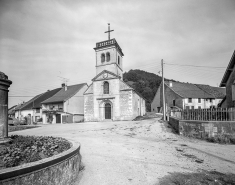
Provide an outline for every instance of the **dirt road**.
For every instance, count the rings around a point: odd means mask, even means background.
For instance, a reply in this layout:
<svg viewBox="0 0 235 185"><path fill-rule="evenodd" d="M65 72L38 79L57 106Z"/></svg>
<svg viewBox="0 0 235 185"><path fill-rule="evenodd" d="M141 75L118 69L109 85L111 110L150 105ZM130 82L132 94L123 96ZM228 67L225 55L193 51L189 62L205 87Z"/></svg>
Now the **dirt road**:
<svg viewBox="0 0 235 185"><path fill-rule="evenodd" d="M52 125L46 125L39 128L15 132L10 134L37 135L44 135L59 136L78 141L81 143L81 148L82 160L85 167L81 174L77 184L84 185L91 185L140 184L158 184L158 180L162 177L172 172L195 172L203 170L215 170L224 173L234 173L235 169L235 145L220 145L182 137L173 133L166 123L163 123L156 118L155 119L140 121L82 123L74 124Z"/></svg>

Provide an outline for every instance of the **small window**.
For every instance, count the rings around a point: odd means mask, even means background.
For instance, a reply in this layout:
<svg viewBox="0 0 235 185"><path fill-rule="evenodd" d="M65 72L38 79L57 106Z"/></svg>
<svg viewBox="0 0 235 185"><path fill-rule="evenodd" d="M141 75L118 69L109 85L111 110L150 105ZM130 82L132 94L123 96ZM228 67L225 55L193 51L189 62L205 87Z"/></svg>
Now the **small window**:
<svg viewBox="0 0 235 185"><path fill-rule="evenodd" d="M210 99L211 104L213 101L213 99Z"/></svg>
<svg viewBox="0 0 235 185"><path fill-rule="evenodd" d="M198 109L201 109L201 106L198 106Z"/></svg>
<svg viewBox="0 0 235 185"><path fill-rule="evenodd" d="M201 103L201 98L198 98L198 103Z"/></svg>
<svg viewBox="0 0 235 185"><path fill-rule="evenodd" d="M40 109L36 109L36 113L40 113Z"/></svg>
<svg viewBox="0 0 235 185"><path fill-rule="evenodd" d="M101 55L101 61L102 63L105 62L105 54L103 52Z"/></svg>
<svg viewBox="0 0 235 185"><path fill-rule="evenodd" d="M191 109L194 110L194 106L191 106Z"/></svg>
<svg viewBox="0 0 235 185"><path fill-rule="evenodd" d="M118 65L120 65L120 57L118 55Z"/></svg>
<svg viewBox="0 0 235 185"><path fill-rule="evenodd" d="M189 110L190 107L188 106L186 106L186 110Z"/></svg>
<svg viewBox="0 0 235 185"><path fill-rule="evenodd" d="M175 100L173 100L173 106L175 106Z"/></svg>
<svg viewBox="0 0 235 185"><path fill-rule="evenodd" d="M188 103L192 103L192 98L188 98Z"/></svg>
<svg viewBox="0 0 235 185"><path fill-rule="evenodd" d="M110 53L108 51L106 54L106 61L109 62L110 60Z"/></svg>
<svg viewBox="0 0 235 185"><path fill-rule="evenodd" d="M104 82L103 91L104 89L104 94L109 94L109 83L108 82Z"/></svg>

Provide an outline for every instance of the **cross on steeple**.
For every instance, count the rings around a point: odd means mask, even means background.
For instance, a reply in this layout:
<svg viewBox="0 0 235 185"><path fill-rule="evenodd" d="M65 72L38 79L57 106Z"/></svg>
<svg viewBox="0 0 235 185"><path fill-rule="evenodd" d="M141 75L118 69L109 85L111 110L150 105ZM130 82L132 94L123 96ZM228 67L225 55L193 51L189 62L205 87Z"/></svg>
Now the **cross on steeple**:
<svg viewBox="0 0 235 185"><path fill-rule="evenodd" d="M111 32L115 30L110 30L110 23L108 23L108 31L107 31L103 33L108 33L108 40L110 40L110 32Z"/></svg>

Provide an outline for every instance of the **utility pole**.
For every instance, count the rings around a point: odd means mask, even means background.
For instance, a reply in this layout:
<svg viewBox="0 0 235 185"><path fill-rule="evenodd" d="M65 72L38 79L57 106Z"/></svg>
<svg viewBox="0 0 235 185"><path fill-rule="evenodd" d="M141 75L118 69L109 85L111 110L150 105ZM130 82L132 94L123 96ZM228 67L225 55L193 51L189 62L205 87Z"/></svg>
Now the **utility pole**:
<svg viewBox="0 0 235 185"><path fill-rule="evenodd" d="M161 60L162 70L162 90L163 104L163 119L165 122L166 118L165 120L166 116L165 103L165 96L164 81L164 66L163 59Z"/></svg>

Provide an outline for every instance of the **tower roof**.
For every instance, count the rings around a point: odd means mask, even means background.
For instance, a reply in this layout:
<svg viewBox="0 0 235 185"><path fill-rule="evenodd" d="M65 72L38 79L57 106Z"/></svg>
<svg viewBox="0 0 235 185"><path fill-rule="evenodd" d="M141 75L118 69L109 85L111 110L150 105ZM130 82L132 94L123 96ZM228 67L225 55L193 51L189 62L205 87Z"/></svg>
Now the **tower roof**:
<svg viewBox="0 0 235 185"><path fill-rule="evenodd" d="M114 37L113 39L107 40L100 42L96 43L96 47L93 49L96 50L104 48L111 46L115 46L122 56L124 56L124 55L121 48L115 39Z"/></svg>

